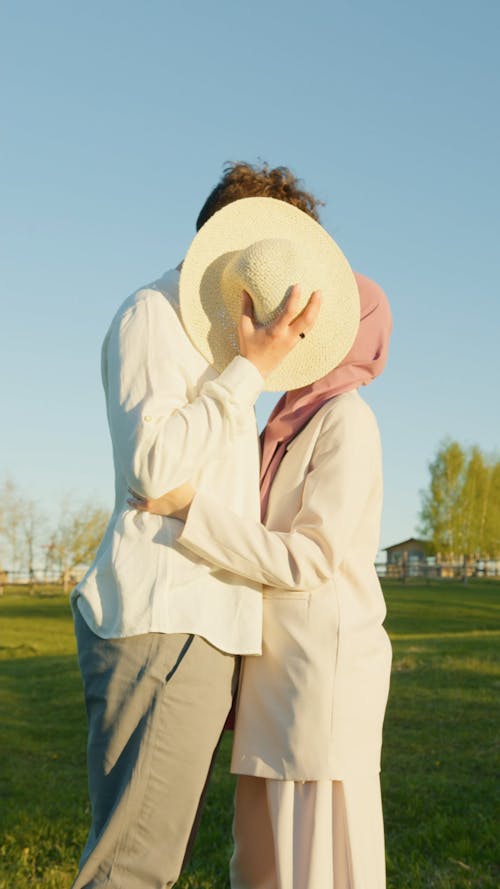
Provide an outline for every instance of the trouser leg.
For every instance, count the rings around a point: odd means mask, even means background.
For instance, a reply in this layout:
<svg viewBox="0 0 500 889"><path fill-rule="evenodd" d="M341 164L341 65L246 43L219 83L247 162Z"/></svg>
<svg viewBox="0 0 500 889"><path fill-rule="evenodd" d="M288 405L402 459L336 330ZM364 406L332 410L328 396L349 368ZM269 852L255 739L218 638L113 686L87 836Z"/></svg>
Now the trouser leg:
<svg viewBox="0 0 500 889"><path fill-rule="evenodd" d="M236 796L234 826L235 849L231 863L231 889L385 889L385 870L384 837L379 775L338 781L296 782L240 777Z"/></svg>
<svg viewBox="0 0 500 889"><path fill-rule="evenodd" d="M153 634L112 640L102 639L91 632L78 613L75 622L89 728L88 753L89 790L92 812L92 825L73 889L164 889L174 885L180 871L212 760L231 701L236 675L236 659L219 651L200 637L181 634Z"/></svg>
<svg viewBox="0 0 500 889"><path fill-rule="evenodd" d="M275 864L273 833L266 791L266 780L250 776L239 776L236 789L233 828L234 849L230 864L230 880L232 889L278 889Z"/></svg>
<svg viewBox="0 0 500 889"><path fill-rule="evenodd" d="M332 831L332 782L300 782L267 780L266 788L273 832L278 889L331 889L338 887L333 878Z"/></svg>
<svg viewBox="0 0 500 889"><path fill-rule="evenodd" d="M385 889L386 881L384 828L379 774L345 779L341 782L334 782L333 809L333 832L334 884L336 889Z"/></svg>

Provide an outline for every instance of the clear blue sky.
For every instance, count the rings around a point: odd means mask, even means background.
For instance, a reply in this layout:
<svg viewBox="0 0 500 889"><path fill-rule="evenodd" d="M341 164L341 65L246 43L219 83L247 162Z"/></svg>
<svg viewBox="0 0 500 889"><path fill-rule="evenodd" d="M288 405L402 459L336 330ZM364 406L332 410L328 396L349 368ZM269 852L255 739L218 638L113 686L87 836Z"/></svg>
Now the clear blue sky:
<svg viewBox="0 0 500 889"><path fill-rule="evenodd" d="M383 377L363 393L377 412L384 442L386 492L382 536L384 546L411 535L416 527L420 489L427 483L427 464L441 439L447 435L492 451L500 446L499 183L499 71L500 5L494 0L473 2L380 0L375 2L207 2L171 0L65 2L5 0L1 12L0 62L4 94L1 119L1 242L0 291L2 302L0 479L9 475L48 509L66 492L112 504L112 463L99 376L99 347L110 319L125 296L180 260L193 237L196 214L228 158L289 165L326 204L322 219L356 269L378 280L391 300L395 323L390 362ZM262 422L271 402L263 398L257 409Z"/></svg>

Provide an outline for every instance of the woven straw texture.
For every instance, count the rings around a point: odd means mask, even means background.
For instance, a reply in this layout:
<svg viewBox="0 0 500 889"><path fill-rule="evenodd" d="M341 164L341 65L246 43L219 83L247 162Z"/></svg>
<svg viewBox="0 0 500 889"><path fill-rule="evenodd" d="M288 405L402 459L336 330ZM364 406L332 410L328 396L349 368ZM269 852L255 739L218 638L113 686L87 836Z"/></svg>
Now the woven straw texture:
<svg viewBox="0 0 500 889"><path fill-rule="evenodd" d="M265 390L282 391L302 387L323 376L340 363L352 346L359 324L359 296L354 275L343 253L327 232L309 216L288 203L271 198L245 198L228 205L213 216L196 235L183 262L180 279L180 308L184 325L194 345L217 370L222 371L239 351L237 327L241 309L241 290L246 289L253 299L256 318L262 324L268 323L280 313L293 284L298 283L301 288L301 309L315 289L323 291L320 313L314 328L301 339L276 370L265 379Z"/></svg>

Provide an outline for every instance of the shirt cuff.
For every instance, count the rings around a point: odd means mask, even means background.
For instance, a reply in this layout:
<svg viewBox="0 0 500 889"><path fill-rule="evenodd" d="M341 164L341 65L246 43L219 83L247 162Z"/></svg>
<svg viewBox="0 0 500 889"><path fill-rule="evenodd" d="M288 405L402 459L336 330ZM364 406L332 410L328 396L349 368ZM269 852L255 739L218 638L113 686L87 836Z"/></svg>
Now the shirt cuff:
<svg viewBox="0 0 500 889"><path fill-rule="evenodd" d="M252 406L255 402L263 390L264 386L264 378L254 364L242 356L239 355L234 357L227 367L223 370L217 379L217 383L222 386L230 393L232 398L241 405L245 405Z"/></svg>
<svg viewBox="0 0 500 889"><path fill-rule="evenodd" d="M210 557L213 553L214 547L210 548L210 541L211 535L208 529L214 512L213 505L213 501L207 495L197 492L194 496L190 506L186 520L177 539L178 542L197 555L210 561Z"/></svg>

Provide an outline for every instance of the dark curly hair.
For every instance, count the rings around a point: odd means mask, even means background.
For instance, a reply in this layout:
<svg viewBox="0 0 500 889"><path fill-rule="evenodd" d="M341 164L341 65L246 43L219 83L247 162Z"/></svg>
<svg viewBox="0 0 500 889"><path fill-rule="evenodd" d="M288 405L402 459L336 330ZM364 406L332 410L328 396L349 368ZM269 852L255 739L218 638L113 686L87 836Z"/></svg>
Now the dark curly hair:
<svg viewBox="0 0 500 889"><path fill-rule="evenodd" d="M289 202L319 222L318 207L325 204L300 187L300 180L285 166L270 168L266 162L258 166L243 162L228 162L224 165L222 178L209 195L200 212L196 224L197 232L212 215L226 205L241 198L252 197L270 197Z"/></svg>

